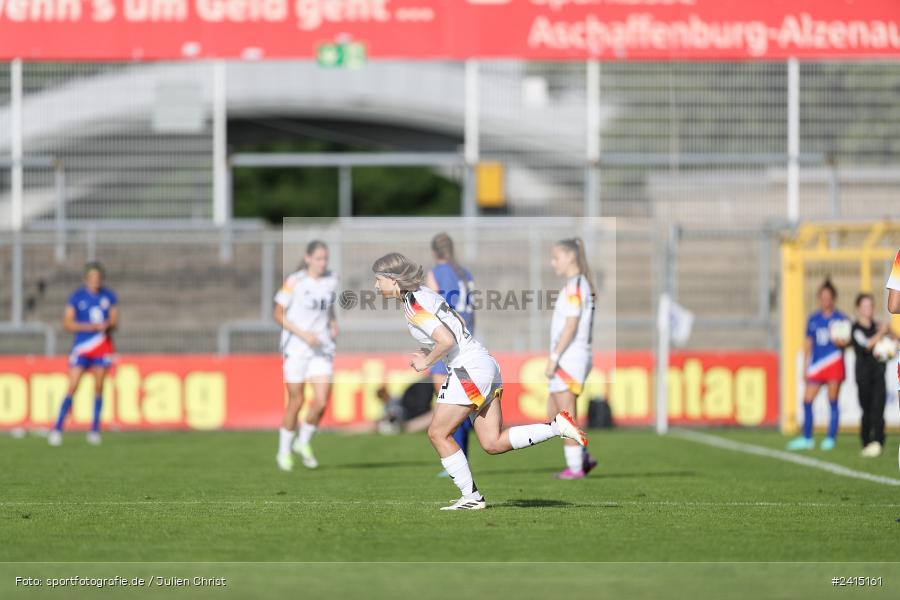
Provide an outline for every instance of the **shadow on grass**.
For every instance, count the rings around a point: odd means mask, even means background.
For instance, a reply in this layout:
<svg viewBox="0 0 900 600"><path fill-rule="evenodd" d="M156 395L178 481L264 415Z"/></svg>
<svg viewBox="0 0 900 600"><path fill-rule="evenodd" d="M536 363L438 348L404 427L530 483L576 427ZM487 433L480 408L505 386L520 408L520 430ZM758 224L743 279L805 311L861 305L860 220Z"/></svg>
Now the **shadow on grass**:
<svg viewBox="0 0 900 600"><path fill-rule="evenodd" d="M499 469L478 469L477 467L472 471L476 476L493 475L519 474L530 473L543 473L552 474L558 472L560 468L542 468L528 467Z"/></svg>
<svg viewBox="0 0 900 600"><path fill-rule="evenodd" d="M587 476L584 480L601 479L615 479L619 478L626 479L632 478L639 479L647 478L686 477L692 477L696 476L696 472L692 471L671 471L637 472L611 473L603 472L601 468ZM541 473L554 474L559 472L560 468L544 468L522 467L521 468L499 469L476 469L475 474L479 476L490 475L509 475L507 474Z"/></svg>
<svg viewBox="0 0 900 600"><path fill-rule="evenodd" d="M655 478L678 477L692 477L696 476L696 472L692 471L658 471L656 472L642 472L620 473L597 473L596 477L605 479L610 478Z"/></svg>
<svg viewBox="0 0 900 600"><path fill-rule="evenodd" d="M489 505L492 508L574 508L579 507L602 508L615 508L619 507L613 502L608 505L584 504L559 500L547 499L533 498L531 499L511 499L501 503Z"/></svg>
<svg viewBox="0 0 900 600"><path fill-rule="evenodd" d="M328 469L329 470L333 469L337 470L341 469L348 470L377 469L386 468L419 467L428 465L435 466L435 460L422 460L420 461L399 461L377 462L369 462L351 463L335 465L331 465L326 467L322 467L322 470Z"/></svg>

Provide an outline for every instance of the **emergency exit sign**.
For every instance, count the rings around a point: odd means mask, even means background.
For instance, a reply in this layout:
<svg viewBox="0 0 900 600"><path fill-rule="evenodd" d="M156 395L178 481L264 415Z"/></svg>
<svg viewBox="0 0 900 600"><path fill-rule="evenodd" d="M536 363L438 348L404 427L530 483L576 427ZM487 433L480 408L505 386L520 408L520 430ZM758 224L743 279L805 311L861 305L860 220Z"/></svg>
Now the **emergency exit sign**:
<svg viewBox="0 0 900 600"><path fill-rule="evenodd" d="M358 68L364 65L366 61L366 49L363 43L357 42L322 43L317 50L317 61L320 66L326 68Z"/></svg>

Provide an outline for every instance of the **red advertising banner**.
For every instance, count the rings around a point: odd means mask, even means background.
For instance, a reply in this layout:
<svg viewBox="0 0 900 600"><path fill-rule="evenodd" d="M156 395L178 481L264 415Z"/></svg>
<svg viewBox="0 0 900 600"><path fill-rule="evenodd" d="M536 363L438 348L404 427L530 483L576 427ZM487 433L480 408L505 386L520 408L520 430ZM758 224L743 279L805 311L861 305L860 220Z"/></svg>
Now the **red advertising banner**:
<svg viewBox="0 0 900 600"><path fill-rule="evenodd" d="M126 430L169 429L196 430L244 429L275 429L281 421L284 398L279 355L249 355L222 357L203 355L171 356L123 355L106 383L102 417L105 427ZM776 425L779 417L777 355L772 352L718 353L675 352L669 372L670 419L673 424ZM324 427L361 427L383 417L383 406L375 391L386 380L391 394L398 395L420 376L410 369L405 354L341 354L336 358L333 394L323 422ZM0 429L51 427L67 389L66 358L0 357ZM589 399L608 398L617 425L650 425L653 421L653 355L648 352L623 352L613 357L595 356L595 365L580 399L579 414L585 415ZM512 424L546 420L547 385L541 376L547 356L527 353L503 353L496 355L505 381L502 403L505 424ZM87 428L92 416L93 383L87 375L75 396L70 428Z"/></svg>
<svg viewBox="0 0 900 600"><path fill-rule="evenodd" d="M687 60L900 57L900 3L896 0L789 0L761 2L742 0L0 0L0 59L19 58L39 60L119 60L209 58L312 58L323 43L351 40L362 43L371 58L458 59L477 57L500 57L534 59L587 59Z"/></svg>

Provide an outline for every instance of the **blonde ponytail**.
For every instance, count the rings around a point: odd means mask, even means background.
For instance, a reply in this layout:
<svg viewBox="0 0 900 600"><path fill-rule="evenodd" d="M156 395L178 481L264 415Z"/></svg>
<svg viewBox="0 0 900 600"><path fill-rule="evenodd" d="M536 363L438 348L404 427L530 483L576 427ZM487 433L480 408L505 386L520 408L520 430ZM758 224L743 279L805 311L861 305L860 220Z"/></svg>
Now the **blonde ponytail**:
<svg viewBox="0 0 900 600"><path fill-rule="evenodd" d="M372 267L374 273L388 277L396 281L401 291L414 291L419 289L423 285L425 280L424 271L422 267L401 254L394 252L386 255L375 261Z"/></svg>
<svg viewBox="0 0 900 600"><path fill-rule="evenodd" d="M563 239L556 244L575 254L576 260L576 264L580 272L587 280L592 294L596 294L596 287L594 281L593 274L588 263L584 243L580 236L568 239Z"/></svg>

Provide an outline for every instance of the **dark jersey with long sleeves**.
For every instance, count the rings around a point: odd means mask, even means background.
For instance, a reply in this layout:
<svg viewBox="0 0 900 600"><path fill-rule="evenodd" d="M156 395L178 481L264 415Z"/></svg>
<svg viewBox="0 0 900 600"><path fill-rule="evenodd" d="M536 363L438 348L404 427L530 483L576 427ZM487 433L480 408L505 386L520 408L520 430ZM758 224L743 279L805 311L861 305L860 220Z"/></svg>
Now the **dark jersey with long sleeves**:
<svg viewBox="0 0 900 600"><path fill-rule="evenodd" d="M884 377L885 368L885 364L881 362L874 356L872 351L867 347L872 337L876 336L879 324L873 320L868 327L864 327L859 321L853 323L851 339L856 358L855 371L857 381L870 379L874 377Z"/></svg>

